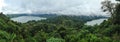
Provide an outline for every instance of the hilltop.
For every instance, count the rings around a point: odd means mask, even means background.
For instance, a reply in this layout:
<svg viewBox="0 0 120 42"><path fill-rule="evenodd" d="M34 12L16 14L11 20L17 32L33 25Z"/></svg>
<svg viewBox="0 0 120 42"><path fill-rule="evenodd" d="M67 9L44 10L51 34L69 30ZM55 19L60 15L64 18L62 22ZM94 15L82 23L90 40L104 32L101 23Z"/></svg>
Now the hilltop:
<svg viewBox="0 0 120 42"><path fill-rule="evenodd" d="M80 17L82 16L77 17L79 16L67 16L63 15L57 16L51 18L45 19L47 20L35 21L30 21L26 23L21 23L15 22L11 20L10 19L10 18L5 15L1 13L0 16L0 42L9 42L7 41L12 42L55 42L53 41L58 42L99 42L97 41L102 42L119 42L120 36L119 37L120 33L119 35L120 29L119 30L120 26L120 25L112 25L112 23L111 23L109 18L108 20L103 22L102 24L93 26L89 26L85 25L85 22L88 21L92 19L97 19L94 17L91 18L86 16Z"/></svg>

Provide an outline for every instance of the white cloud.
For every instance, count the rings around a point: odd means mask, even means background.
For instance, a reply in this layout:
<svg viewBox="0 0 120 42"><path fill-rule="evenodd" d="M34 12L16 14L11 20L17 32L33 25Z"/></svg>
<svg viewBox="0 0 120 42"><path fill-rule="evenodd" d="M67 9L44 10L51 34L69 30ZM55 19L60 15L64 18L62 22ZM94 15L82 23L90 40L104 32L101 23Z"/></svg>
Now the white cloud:
<svg viewBox="0 0 120 42"><path fill-rule="evenodd" d="M0 0L0 12L1 12L3 7L7 5L6 4L5 5L4 0Z"/></svg>
<svg viewBox="0 0 120 42"><path fill-rule="evenodd" d="M2 3L4 1L7 5L3 8L3 12L8 13L50 13L65 14L73 14L78 15L82 14L95 13L100 13L98 14L102 13L100 10L101 5L100 4L102 0L3 0Z"/></svg>

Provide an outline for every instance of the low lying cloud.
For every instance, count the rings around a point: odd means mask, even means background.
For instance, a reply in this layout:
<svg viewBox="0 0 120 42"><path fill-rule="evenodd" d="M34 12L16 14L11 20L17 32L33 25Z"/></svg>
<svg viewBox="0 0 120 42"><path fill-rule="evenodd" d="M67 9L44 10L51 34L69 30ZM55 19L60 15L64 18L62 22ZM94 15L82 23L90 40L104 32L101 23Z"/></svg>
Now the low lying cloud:
<svg viewBox="0 0 120 42"><path fill-rule="evenodd" d="M11 13L9 14L16 13L52 13L59 14L74 15L79 15L84 14L82 15L95 14L102 14L100 7L101 7L101 1L103 0L4 0L4 3L7 4L5 7L3 7L2 11L5 13Z"/></svg>

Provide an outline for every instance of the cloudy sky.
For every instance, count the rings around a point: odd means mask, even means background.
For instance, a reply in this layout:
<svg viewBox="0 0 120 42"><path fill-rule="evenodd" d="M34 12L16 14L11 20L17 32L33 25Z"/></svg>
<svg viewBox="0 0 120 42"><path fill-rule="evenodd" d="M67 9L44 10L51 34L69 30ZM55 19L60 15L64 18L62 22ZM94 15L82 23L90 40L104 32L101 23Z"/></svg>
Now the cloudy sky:
<svg viewBox="0 0 120 42"><path fill-rule="evenodd" d="M34 13L49 13L47 14L51 13L56 14L54 13L59 14L64 14L71 15L75 15L88 14L86 15L93 14L103 14L104 15L100 8L101 6L101 1L103 0L0 0L0 11L1 11L7 14L23 13L31 13L29 14Z"/></svg>

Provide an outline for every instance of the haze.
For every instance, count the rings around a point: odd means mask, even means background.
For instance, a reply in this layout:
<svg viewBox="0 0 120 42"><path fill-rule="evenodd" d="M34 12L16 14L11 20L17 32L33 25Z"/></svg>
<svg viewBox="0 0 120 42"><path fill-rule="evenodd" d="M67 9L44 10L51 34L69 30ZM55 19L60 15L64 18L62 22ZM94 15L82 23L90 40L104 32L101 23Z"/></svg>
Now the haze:
<svg viewBox="0 0 120 42"><path fill-rule="evenodd" d="M104 14L103 13L100 8L101 6L101 1L103 0L0 0L1 1L0 4L0 11L1 11L7 14L12 14L23 13L27 13L31 14L34 13L49 14L59 14L74 15L86 15L95 14L99 14L106 15Z"/></svg>

